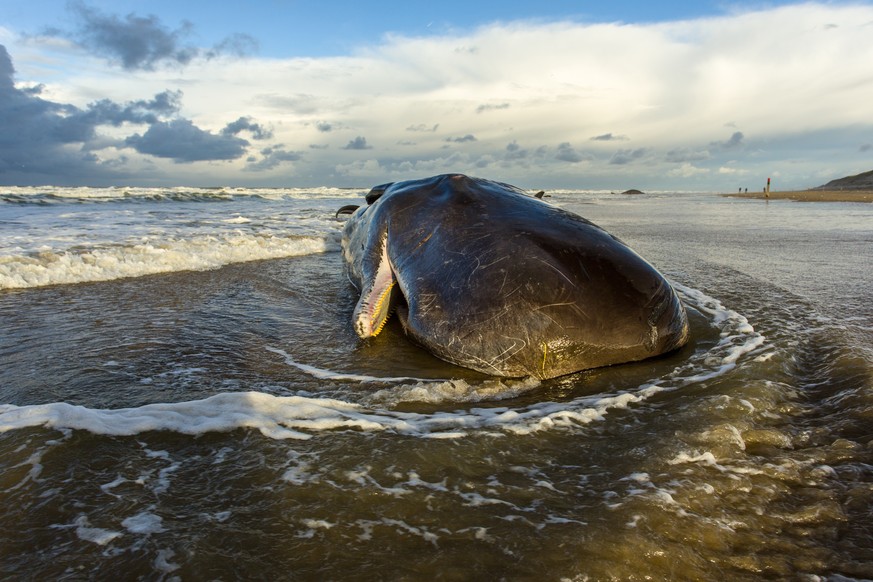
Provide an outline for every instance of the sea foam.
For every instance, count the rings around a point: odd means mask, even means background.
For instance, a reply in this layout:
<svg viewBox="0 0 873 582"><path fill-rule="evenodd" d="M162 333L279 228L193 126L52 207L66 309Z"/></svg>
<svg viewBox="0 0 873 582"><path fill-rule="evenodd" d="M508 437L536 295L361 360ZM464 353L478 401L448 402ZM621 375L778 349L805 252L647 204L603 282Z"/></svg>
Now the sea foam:
<svg viewBox="0 0 873 582"><path fill-rule="evenodd" d="M0 289L28 288L48 285L103 281L161 273L191 270L210 270L232 263L297 256L339 250L337 237L331 233L325 236L277 236L233 233L221 236L200 236L183 240L165 240L159 243L109 246L81 251L68 250L57 252L46 250L35 254L0 257Z"/></svg>

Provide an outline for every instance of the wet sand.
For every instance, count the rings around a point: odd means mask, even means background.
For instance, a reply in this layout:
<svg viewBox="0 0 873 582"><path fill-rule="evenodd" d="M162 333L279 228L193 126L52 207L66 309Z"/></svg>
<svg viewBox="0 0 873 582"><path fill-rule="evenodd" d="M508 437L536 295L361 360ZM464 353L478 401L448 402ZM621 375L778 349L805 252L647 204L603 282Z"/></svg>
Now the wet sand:
<svg viewBox="0 0 873 582"><path fill-rule="evenodd" d="M873 202L873 190L806 190L802 191L771 191L768 196L763 192L734 193L726 194L723 196L760 199L786 199L798 201L815 202Z"/></svg>

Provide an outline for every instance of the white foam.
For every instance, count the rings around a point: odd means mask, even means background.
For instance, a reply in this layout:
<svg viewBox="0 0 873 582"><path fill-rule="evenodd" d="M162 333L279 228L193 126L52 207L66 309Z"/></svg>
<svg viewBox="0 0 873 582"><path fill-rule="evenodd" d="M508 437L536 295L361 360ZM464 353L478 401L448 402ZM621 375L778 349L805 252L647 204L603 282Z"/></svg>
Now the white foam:
<svg viewBox="0 0 873 582"><path fill-rule="evenodd" d="M170 573L182 567L178 564L169 561L175 556L175 551L171 549L160 549L157 553L154 563L155 570L165 573Z"/></svg>
<svg viewBox="0 0 873 582"><path fill-rule="evenodd" d="M75 521L76 529L76 534L80 539L94 543L102 546L123 535L121 532L101 528L91 527L85 516L81 516Z"/></svg>
<svg viewBox="0 0 873 582"><path fill-rule="evenodd" d="M166 531L162 524L162 518L150 512L142 512L127 518L122 521L122 526L132 533L149 535L147 534L161 533Z"/></svg>
<svg viewBox="0 0 873 582"><path fill-rule="evenodd" d="M318 379L322 379L370 383L385 383L414 381L425 382L431 381L430 379L426 379L411 377L377 377L365 375L345 373L328 370L297 362L286 352L278 348L267 346L266 350L281 356L284 358L286 364L298 369L303 372Z"/></svg>
<svg viewBox="0 0 873 582"><path fill-rule="evenodd" d="M28 288L49 285L102 281L176 271L213 269L232 263L297 256L339 250L335 236L277 236L234 232L218 236L206 235L129 245L125 244L88 249L83 251L70 250L54 251L49 249L38 253L6 256L0 260L0 289Z"/></svg>
<svg viewBox="0 0 873 582"><path fill-rule="evenodd" d="M120 476L119 475L116 479L109 483L104 484L99 487L105 493L113 496L119 499L119 496L111 492L111 490L118 486L128 482L128 480Z"/></svg>
<svg viewBox="0 0 873 582"><path fill-rule="evenodd" d="M386 518L382 518L379 520L358 520L356 523L362 528L363 533L359 535L359 539L363 541L372 539L372 532L375 526L380 525L394 528L398 533L418 536L436 546L439 539L437 535L430 532L424 527L415 527L401 520Z"/></svg>
<svg viewBox="0 0 873 582"><path fill-rule="evenodd" d="M98 434L126 436L157 430L167 430L191 435L234 430L240 428L255 428L271 438L288 438L307 439L311 436L296 429L325 430L344 428L354 428L362 430L409 429L402 418L379 418L362 411L358 405L339 400L298 397L279 397L257 392L221 393L207 399L176 403L150 404L135 408L111 409L94 409L62 403L53 403L28 406L0 405L0 432L23 427L36 426L85 430Z"/></svg>
<svg viewBox="0 0 873 582"><path fill-rule="evenodd" d="M193 435L247 428L256 429L266 436L277 439L309 439L314 433L344 429L372 432L387 431L438 438L458 438L477 430L503 430L518 434L528 434L557 427L573 427L602 419L610 409L623 408L642 399L639 394L580 399L564 403L543 402L518 410L498 407L425 414L369 408L342 400L296 396L281 397L259 392L221 393L206 399L186 402L150 404L135 408L113 409L94 409L62 403L53 403L26 406L0 405L0 432L28 427L43 426L48 428L84 430L97 434L127 436L149 431L166 430Z"/></svg>
<svg viewBox="0 0 873 582"><path fill-rule="evenodd" d="M337 524L320 519L303 519L302 521L305 526L314 529L329 529L333 528Z"/></svg>
<svg viewBox="0 0 873 582"><path fill-rule="evenodd" d="M697 383L720 376L735 368L740 358L766 345L766 338L754 329L746 317L724 306L720 301L705 294L701 291L673 282L673 286L686 301L702 312L711 315L711 325L720 330L720 340L710 351L708 357L708 367L700 369L699 373L689 375L683 378L683 384Z"/></svg>

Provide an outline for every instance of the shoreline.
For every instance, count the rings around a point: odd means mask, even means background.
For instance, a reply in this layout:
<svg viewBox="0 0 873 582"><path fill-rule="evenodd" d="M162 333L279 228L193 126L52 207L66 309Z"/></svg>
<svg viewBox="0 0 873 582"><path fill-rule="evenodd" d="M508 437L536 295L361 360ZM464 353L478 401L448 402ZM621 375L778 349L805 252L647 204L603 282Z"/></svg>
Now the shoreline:
<svg viewBox="0 0 873 582"><path fill-rule="evenodd" d="M869 203L873 202L873 190L805 190L803 191L771 191L768 198L764 192L735 193L721 194L726 197L744 198L766 200L790 200L806 202L865 202Z"/></svg>

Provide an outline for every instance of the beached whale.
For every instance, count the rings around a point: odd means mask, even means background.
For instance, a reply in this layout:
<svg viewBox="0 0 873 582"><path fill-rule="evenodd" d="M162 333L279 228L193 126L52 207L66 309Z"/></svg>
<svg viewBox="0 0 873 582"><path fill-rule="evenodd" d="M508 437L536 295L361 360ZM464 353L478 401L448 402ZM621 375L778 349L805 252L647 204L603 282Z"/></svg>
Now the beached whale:
<svg viewBox="0 0 873 582"><path fill-rule="evenodd" d="M342 246L348 277L361 294L353 313L354 330L362 338L376 337L395 308L407 335L439 358L495 376L551 378L586 369L644 359L674 350L688 341L687 315L673 288L656 269L619 240L586 219L556 207L507 184L455 174L375 186L366 196L367 206L340 208L338 214L352 213L343 229Z"/></svg>

